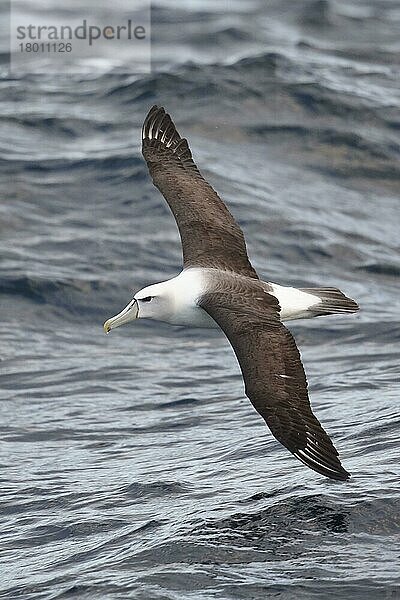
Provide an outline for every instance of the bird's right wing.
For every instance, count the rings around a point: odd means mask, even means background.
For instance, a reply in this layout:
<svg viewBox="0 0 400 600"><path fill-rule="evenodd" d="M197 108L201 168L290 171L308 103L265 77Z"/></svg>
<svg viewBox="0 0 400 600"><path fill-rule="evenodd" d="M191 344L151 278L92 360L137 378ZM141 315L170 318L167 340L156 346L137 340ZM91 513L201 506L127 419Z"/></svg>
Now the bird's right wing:
<svg viewBox="0 0 400 600"><path fill-rule="evenodd" d="M181 237L184 267L213 267L238 273L255 279L259 278L248 258L245 241L242 231L225 205L214 190L203 177L194 162L186 139L180 137L170 117L162 107L153 106L146 117L142 130L142 151L155 186L160 190L171 209L176 221Z"/></svg>
<svg viewBox="0 0 400 600"><path fill-rule="evenodd" d="M279 318L280 307L276 298L265 291L259 282L224 276L215 291L207 292L198 303L217 323L225 333L233 348L240 365L245 385L245 391L255 408L264 419L274 436L301 461L317 472L333 479L346 480L350 475L341 465L338 454L329 437L313 413L309 402L306 378L298 349L291 334L282 323Z"/></svg>

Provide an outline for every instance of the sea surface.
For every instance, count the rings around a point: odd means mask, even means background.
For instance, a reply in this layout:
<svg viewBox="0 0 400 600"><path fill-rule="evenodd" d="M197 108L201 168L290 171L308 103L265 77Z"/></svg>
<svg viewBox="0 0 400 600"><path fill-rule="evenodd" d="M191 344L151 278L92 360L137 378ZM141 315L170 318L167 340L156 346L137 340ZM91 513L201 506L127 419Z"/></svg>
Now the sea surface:
<svg viewBox="0 0 400 600"><path fill-rule="evenodd" d="M27 73L17 78L4 73L0 81L0 339L0 599L266 600L400 599L399 235L400 145L399 88L400 4L389 0L261 0L158 2L152 4L152 73L139 75L119 72L107 63L76 76ZM344 466L353 474L348 484L328 480L300 464L273 438L245 396L238 366L223 332L178 328L142 321L103 335L102 322L119 311L142 286L175 276L181 269L181 250L176 225L160 193L153 187L140 152L139 137L143 119L152 104L164 105L189 143L200 169L222 196L244 230L251 260L263 279L296 286L338 286L361 304L359 315L327 317L291 323L307 371L313 408L339 449ZM30 10L41 10L40 0L31 1ZM1 59L6 60L6 39L3 34ZM69 8L78 11L86 6L75 2Z"/></svg>

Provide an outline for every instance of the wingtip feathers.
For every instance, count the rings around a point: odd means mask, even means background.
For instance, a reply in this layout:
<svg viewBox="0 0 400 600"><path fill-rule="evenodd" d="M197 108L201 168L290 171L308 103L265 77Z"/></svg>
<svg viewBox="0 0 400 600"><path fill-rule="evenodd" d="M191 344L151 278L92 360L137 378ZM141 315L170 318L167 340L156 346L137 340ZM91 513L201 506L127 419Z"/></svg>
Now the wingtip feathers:
<svg viewBox="0 0 400 600"><path fill-rule="evenodd" d="M326 477L339 481L348 481L352 475L347 471L345 470L338 459L336 465L327 464L325 460L322 464L316 458L309 455L300 450L293 453L295 457L299 460L304 464L313 470Z"/></svg>
<svg viewBox="0 0 400 600"><path fill-rule="evenodd" d="M315 471L329 478L342 481L347 481L350 477L350 473L345 470L340 461L337 450L329 439L329 447L311 435L307 434L307 440L306 445L302 448L297 448L293 453L299 460Z"/></svg>
<svg viewBox="0 0 400 600"><path fill-rule="evenodd" d="M200 173L192 158L191 152L187 140L180 136L170 115L165 111L164 107L153 105L150 109L144 121L142 129L142 142L144 153L149 148L154 148L156 152L170 152L184 169L200 174Z"/></svg>

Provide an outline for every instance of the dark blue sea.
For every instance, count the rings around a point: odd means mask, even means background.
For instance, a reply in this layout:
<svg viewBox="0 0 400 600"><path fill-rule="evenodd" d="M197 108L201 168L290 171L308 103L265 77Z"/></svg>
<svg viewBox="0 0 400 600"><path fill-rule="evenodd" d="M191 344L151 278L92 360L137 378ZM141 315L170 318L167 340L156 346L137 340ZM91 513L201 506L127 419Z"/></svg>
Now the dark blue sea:
<svg viewBox="0 0 400 600"><path fill-rule="evenodd" d="M261 0L156 2L152 6L152 73L122 73L106 65L72 76L29 73L17 77L7 75L4 62L0 84L0 349L0 599L266 600L394 600L400 598L399 235L400 228L399 3L391 0ZM252 262L263 279L294 286L337 286L361 304L359 315L326 317L289 324L303 355L314 411L328 430L352 478L347 484L331 481L306 468L277 443L245 397L238 365L223 332L178 328L142 321L103 335L102 322L122 309L139 287L175 276L181 269L181 250L176 225L160 193L152 185L139 146L141 123L152 104L164 105L189 143L200 169L222 196L244 230ZM1 38L2 60L6 60L5 36ZM33 0L29 10L39 10L41 0ZM68 10L81 10L75 1Z"/></svg>

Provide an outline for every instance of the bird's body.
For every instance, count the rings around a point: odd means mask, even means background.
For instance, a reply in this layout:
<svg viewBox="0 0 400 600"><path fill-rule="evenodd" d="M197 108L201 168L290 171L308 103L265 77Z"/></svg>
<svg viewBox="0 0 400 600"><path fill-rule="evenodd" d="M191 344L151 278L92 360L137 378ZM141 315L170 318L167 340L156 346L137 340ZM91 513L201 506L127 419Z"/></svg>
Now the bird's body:
<svg viewBox="0 0 400 600"><path fill-rule="evenodd" d="M153 107L145 119L142 131L143 154L154 182L164 196L176 220L181 237L183 253L183 270L175 278L143 288L121 312L103 324L107 333L112 329L137 318L153 319L180 326L221 328L234 349L241 369L247 395L255 408L264 419L275 437L300 460L315 471L333 479L346 480L350 475L341 465L337 452L330 439L312 412L308 397L307 382L299 353L293 337L283 324L284 321L338 313L350 313L358 310L357 304L336 288L327 287L299 289L261 281L248 258L243 233L223 202L201 174L193 160L187 141L180 137L171 119L162 108Z"/></svg>
<svg viewBox="0 0 400 600"><path fill-rule="evenodd" d="M156 312L151 311L147 317L175 325L208 328L218 328L217 323L199 306L198 301L203 294L213 290L213 286L218 279L219 273L218 269L198 267L193 267L182 270L179 275L166 281L151 285L141 290L141 294L154 297L161 292L165 301L164 307L158 307ZM314 317L315 313L311 309L321 303L321 299L317 296L299 289L267 282L262 282L266 292L277 298L280 308L280 320L285 321ZM237 279L246 280L245 276L236 275ZM144 309L150 309L150 305Z"/></svg>

